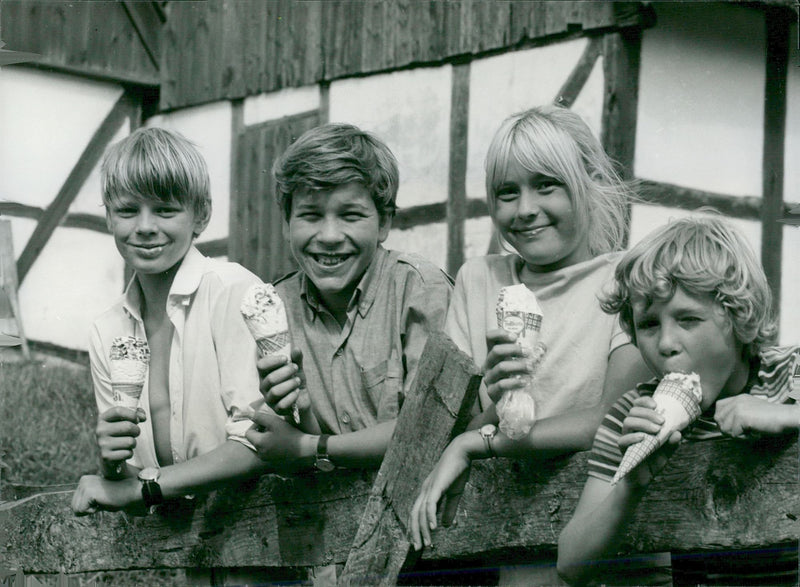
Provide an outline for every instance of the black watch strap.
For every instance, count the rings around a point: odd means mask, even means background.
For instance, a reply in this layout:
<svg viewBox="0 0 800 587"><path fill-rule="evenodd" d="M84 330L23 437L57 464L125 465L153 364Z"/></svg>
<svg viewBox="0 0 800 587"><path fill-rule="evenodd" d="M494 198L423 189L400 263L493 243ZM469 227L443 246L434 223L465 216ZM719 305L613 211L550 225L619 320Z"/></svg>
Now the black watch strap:
<svg viewBox="0 0 800 587"><path fill-rule="evenodd" d="M162 504L164 500L160 486L156 480L147 480L142 482L142 493L143 501L146 507L150 508L150 507Z"/></svg>

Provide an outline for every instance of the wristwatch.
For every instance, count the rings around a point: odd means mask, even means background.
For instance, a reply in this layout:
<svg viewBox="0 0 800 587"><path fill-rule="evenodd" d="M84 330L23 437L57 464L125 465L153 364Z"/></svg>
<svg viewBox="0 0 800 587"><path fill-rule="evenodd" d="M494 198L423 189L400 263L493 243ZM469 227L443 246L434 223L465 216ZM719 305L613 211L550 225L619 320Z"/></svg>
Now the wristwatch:
<svg viewBox="0 0 800 587"><path fill-rule="evenodd" d="M141 470L138 474L138 478L142 485L142 495L145 506L149 508L163 503L164 499L158 480L160 476L160 468L148 467Z"/></svg>
<svg viewBox="0 0 800 587"><path fill-rule="evenodd" d="M490 458L496 458L497 456L494 450L492 441L495 436L497 432L497 427L493 424L489 423L482 426L479 430L479 432L484 441L485 446L487 451Z"/></svg>
<svg viewBox="0 0 800 587"><path fill-rule="evenodd" d="M334 470L335 466L332 461L331 461L327 451L327 444L329 436L330 435L322 434L319 438L317 446L316 455L314 466L320 471L325 472L329 472Z"/></svg>

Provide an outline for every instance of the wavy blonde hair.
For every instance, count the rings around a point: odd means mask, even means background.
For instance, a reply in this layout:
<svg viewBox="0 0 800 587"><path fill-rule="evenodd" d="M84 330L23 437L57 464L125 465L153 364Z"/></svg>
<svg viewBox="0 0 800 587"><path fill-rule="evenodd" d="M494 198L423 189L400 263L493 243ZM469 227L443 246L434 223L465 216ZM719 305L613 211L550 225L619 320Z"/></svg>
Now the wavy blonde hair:
<svg viewBox="0 0 800 587"><path fill-rule="evenodd" d="M651 233L629 251L616 268L614 285L601 299L601 308L608 313L618 313L621 326L635 339L632 302L633 298L644 299L647 304L670 299L678 287L695 296L709 295L723 308L731 322L734 334L744 346L746 357L755 356L763 345L773 341L777 329L772 310L772 295L765 275L745 237L728 222L718 215L706 216L696 216L675 220Z"/></svg>

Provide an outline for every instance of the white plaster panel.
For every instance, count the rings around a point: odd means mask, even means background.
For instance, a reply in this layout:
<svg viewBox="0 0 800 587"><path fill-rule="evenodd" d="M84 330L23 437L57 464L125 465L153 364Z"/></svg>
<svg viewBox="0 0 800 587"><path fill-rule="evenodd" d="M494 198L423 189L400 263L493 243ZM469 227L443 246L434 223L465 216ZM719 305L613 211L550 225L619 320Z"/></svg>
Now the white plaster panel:
<svg viewBox="0 0 800 587"><path fill-rule="evenodd" d="M467 194L469 198L485 198L484 161L491 139L503 120L510 115L531 107L553 102L581 55L587 43L586 39L577 39L542 47L507 53L474 61L471 66L468 164L467 179ZM589 114L597 107L596 98L586 97L581 102L581 113L599 127L599 113ZM593 72L594 79L584 90L591 94L597 91L597 75ZM600 87L602 90L602 75L600 75ZM600 95L600 108L603 101Z"/></svg>
<svg viewBox="0 0 800 587"><path fill-rule="evenodd" d="M72 349L86 350L90 326L94 319L114 302L123 291L123 263L110 236L80 229L58 228L21 285L19 294L23 326L29 338L55 344Z"/></svg>
<svg viewBox="0 0 800 587"><path fill-rule="evenodd" d="M800 304L798 300L800 296L800 263L797 259L800 255L800 227L791 226L784 228L783 235L781 304L780 321L780 344L798 344L800 340Z"/></svg>
<svg viewBox="0 0 800 587"><path fill-rule="evenodd" d="M658 2L653 4L657 14L657 25L644 31L641 63L635 169L636 176L704 190L734 195L760 195L763 133L763 98L765 75L765 40L763 13L753 9L716 3L676 3Z"/></svg>
<svg viewBox="0 0 800 587"><path fill-rule="evenodd" d="M308 86L301 88L289 88L266 94L245 98L243 105L243 119L244 125L249 126L317 109L320 107L320 91L318 86Z"/></svg>
<svg viewBox="0 0 800 587"><path fill-rule="evenodd" d="M12 243L15 259L18 259L37 225L37 221L32 219L11 217L7 216L0 217L11 221Z"/></svg>
<svg viewBox="0 0 800 587"><path fill-rule="evenodd" d="M0 200L13 201L43 208L47 207L55 197L96 130L123 92L119 86L66 75L19 68L3 68L0 78L0 176Z"/></svg>
<svg viewBox="0 0 800 587"><path fill-rule="evenodd" d="M789 49L789 64L787 74L787 112L785 129L786 133L784 157L785 161L784 180L784 201L800 203L800 49L798 45L798 24L791 26Z"/></svg>
<svg viewBox="0 0 800 587"><path fill-rule="evenodd" d="M629 245L633 246L649 233L659 227L673 220L690 216L703 216L707 214L681 209L638 204L632 207L631 226ZM755 252L756 258L760 260L761 240L761 222L726 217L726 220L742 232Z"/></svg>
<svg viewBox="0 0 800 587"><path fill-rule="evenodd" d="M148 120L148 125L166 128L177 131L196 144L208 164L213 209L210 223L198 240L200 242L227 237L230 208L230 167L232 132L231 125L231 104L226 101L185 109L154 117Z"/></svg>
<svg viewBox="0 0 800 587"><path fill-rule="evenodd" d="M91 172L69 209L69 213L83 213L101 216L105 216L105 210L102 203L102 186L100 170L102 158ZM117 132L111 142L111 144L118 142L130 134L130 125L126 122Z"/></svg>
<svg viewBox="0 0 800 587"><path fill-rule="evenodd" d="M347 122L373 132L387 144L397 158L400 172L400 185L398 195L398 206L405 207L447 201L449 153L449 125L452 68L448 65L434 68L423 68L333 82L330 88L330 122Z"/></svg>
<svg viewBox="0 0 800 587"><path fill-rule="evenodd" d="M485 217L470 219L465 222L464 255L465 260L475 257L483 256L488 253L494 231L494 226L490 216Z"/></svg>
<svg viewBox="0 0 800 587"><path fill-rule="evenodd" d="M447 227L445 223L437 223L414 227L406 230L391 230L387 239L383 244L384 248L419 254L439 267L446 270L447 242Z"/></svg>

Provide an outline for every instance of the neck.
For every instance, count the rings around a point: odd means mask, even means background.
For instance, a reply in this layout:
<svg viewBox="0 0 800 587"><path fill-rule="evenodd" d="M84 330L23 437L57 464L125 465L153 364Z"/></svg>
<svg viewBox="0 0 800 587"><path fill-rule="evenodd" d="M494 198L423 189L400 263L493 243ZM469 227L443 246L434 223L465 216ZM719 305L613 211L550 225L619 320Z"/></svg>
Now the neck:
<svg viewBox="0 0 800 587"><path fill-rule="evenodd" d="M142 295L143 302L142 307L142 318L151 317L166 312L166 302L173 282L181 263L177 264L165 272L157 274L137 274L137 279Z"/></svg>
<svg viewBox="0 0 800 587"><path fill-rule="evenodd" d="M729 377L720 394L720 397L726 397L738 395L746 389L750 376L750 362L746 358L742 357Z"/></svg>

